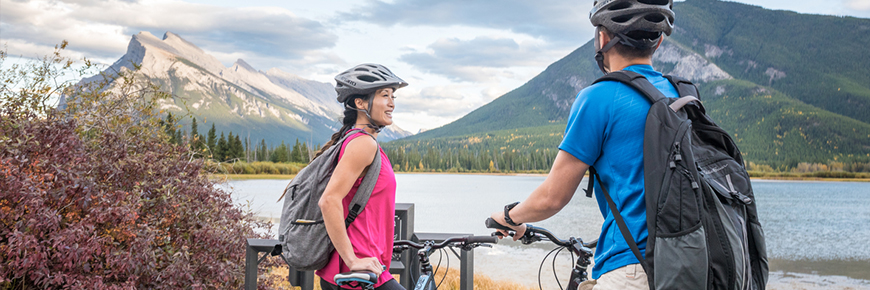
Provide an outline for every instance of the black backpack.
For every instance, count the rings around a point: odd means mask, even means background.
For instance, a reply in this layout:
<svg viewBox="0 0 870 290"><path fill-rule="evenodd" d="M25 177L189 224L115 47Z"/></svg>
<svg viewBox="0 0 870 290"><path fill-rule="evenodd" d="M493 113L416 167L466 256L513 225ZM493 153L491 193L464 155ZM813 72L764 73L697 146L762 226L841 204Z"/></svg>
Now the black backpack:
<svg viewBox="0 0 870 290"><path fill-rule="evenodd" d="M687 80L676 77L666 76L679 93L680 99L667 98L642 75L627 70L607 74L594 82L617 81L630 86L646 97L652 104L646 119L643 156L648 233L647 246L644 259L608 191L602 186L605 197L623 236L648 275L650 289L765 289L768 276L768 265L763 231L758 219L754 195L742 157L733 139L707 116L699 100L697 87ZM595 180L602 184L594 168L590 168L590 177L586 193L590 198Z"/></svg>

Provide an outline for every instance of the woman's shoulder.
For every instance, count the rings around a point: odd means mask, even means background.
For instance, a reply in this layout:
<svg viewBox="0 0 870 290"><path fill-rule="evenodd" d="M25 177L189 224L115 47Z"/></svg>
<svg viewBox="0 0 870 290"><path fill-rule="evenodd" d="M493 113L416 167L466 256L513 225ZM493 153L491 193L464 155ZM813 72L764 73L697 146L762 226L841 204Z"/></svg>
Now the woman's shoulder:
<svg viewBox="0 0 870 290"><path fill-rule="evenodd" d="M378 148L377 141L366 134L359 132L355 133L351 133L355 135L350 136L348 141L346 141L345 150L346 153L355 154L363 154L367 152L374 154Z"/></svg>

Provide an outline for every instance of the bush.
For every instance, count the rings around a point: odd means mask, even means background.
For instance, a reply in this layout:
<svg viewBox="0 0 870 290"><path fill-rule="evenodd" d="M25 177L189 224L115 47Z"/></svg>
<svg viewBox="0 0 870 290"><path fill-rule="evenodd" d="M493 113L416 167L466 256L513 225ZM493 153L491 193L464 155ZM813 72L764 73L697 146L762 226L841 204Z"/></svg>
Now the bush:
<svg viewBox="0 0 870 290"><path fill-rule="evenodd" d="M104 76L106 81L77 86L53 86L59 70L69 70L71 62L56 53L31 66L6 68L0 74L3 82L0 115L0 258L0 289L44 289L197 288L238 289L242 286L246 237L260 237L253 229L267 229L269 225L256 221L252 215L235 207L229 194L216 188L203 173L203 163L191 155L186 146L174 146L157 123L156 101L168 97L132 73ZM65 110L56 110L45 104L53 92L64 92L67 98ZM3 51L0 55L0 66L7 56Z"/></svg>

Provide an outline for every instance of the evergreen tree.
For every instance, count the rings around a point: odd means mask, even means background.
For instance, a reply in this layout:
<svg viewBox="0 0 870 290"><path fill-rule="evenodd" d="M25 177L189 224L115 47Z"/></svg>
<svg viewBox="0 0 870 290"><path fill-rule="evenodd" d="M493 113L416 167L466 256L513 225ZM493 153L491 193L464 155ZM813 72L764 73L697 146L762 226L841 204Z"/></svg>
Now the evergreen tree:
<svg viewBox="0 0 870 290"><path fill-rule="evenodd" d="M230 131L227 136L226 145L224 148L225 159L223 160L228 160L236 158L235 154L234 156L235 151L234 146L234 136L232 132Z"/></svg>
<svg viewBox="0 0 870 290"><path fill-rule="evenodd" d="M301 146L299 141L296 137L296 141L292 149L290 156L290 162L302 162L302 157Z"/></svg>
<svg viewBox="0 0 870 290"><path fill-rule="evenodd" d="M258 149L257 157L257 161L265 161L269 160L268 148L266 144L264 139L261 139L261 141L260 145Z"/></svg>
<svg viewBox="0 0 870 290"><path fill-rule="evenodd" d="M216 133L215 124L213 123L210 130L208 131L206 140L206 144L208 148L209 151L214 155L213 158L216 158L216 150L217 140Z"/></svg>
<svg viewBox="0 0 870 290"><path fill-rule="evenodd" d="M302 143L301 148L301 158L300 162L305 163L311 162L310 161L310 154L309 149L307 145L307 143Z"/></svg>
<svg viewBox="0 0 870 290"><path fill-rule="evenodd" d="M279 146L275 148L271 154L270 159L273 162L288 162L290 157L288 151L289 151L289 147L282 140L282 142Z"/></svg>
<svg viewBox="0 0 870 290"><path fill-rule="evenodd" d="M245 157L244 154L244 146L241 140L240 139L239 135L236 135L232 143L233 144L231 147L233 151L233 158L237 158L241 159Z"/></svg>
<svg viewBox="0 0 870 290"><path fill-rule="evenodd" d="M190 137L190 146L197 154L201 153L203 145L203 141L201 136L198 132L198 126L197 121L195 117L192 118Z"/></svg>
<svg viewBox="0 0 870 290"><path fill-rule="evenodd" d="M175 119L172 114L172 112L168 113L165 119L160 122L163 127L165 132L170 139L169 142L173 144L178 144L179 142L175 128Z"/></svg>
<svg viewBox="0 0 870 290"><path fill-rule="evenodd" d="M225 136L222 132L220 137L214 150L214 159L218 160L219 161L223 161L227 159L227 151L228 147L227 142Z"/></svg>

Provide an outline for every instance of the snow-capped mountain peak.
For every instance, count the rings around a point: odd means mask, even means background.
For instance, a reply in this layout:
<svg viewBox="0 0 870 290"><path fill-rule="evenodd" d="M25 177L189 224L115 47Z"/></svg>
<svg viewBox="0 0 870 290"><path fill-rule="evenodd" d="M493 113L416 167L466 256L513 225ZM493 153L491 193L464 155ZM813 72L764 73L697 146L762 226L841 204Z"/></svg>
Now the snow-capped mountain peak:
<svg viewBox="0 0 870 290"><path fill-rule="evenodd" d="M170 112L184 112L185 108L202 121L207 120L214 123L219 130L248 135L253 141L264 139L271 144L296 138L317 144L325 140L340 127L339 119L344 109L335 99L336 95L332 84L308 80L275 68L264 71L258 70L241 58L229 67L225 67L218 59L180 36L171 32L166 32L161 39L146 31L133 35L124 55L104 72L110 75L127 70L135 70L170 92L175 99L163 101L161 109ZM98 75L81 81L88 82L102 78ZM400 128L395 137L404 137Z"/></svg>

